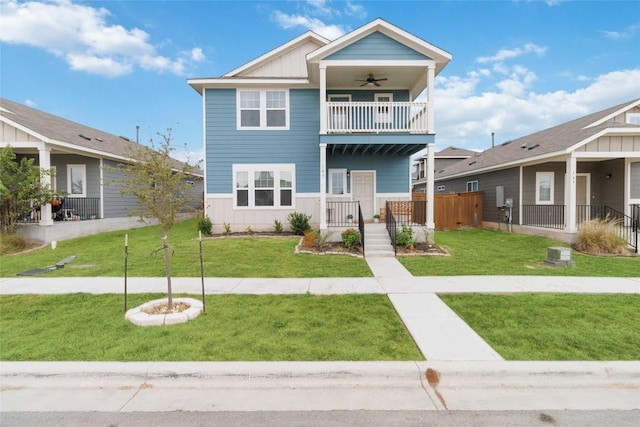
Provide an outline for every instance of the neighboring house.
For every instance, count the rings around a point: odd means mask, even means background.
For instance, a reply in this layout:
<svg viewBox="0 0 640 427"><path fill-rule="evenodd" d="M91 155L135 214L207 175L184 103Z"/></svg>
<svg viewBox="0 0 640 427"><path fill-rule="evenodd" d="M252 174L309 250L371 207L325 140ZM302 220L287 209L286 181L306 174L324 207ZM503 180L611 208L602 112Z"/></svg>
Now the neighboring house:
<svg viewBox="0 0 640 427"><path fill-rule="evenodd" d="M434 153L434 171L444 170L452 164L475 155L478 152L461 148L451 146ZM427 173L427 164L428 160L427 156L423 156L414 163L414 171L412 175L412 191L416 193L426 193Z"/></svg>
<svg viewBox="0 0 640 427"><path fill-rule="evenodd" d="M130 160L128 147L134 146L136 142L70 121L5 99L0 99L0 147L10 146L18 157L35 158L35 164L51 172L43 180L65 201L59 208L50 204L36 208L20 221L26 225L20 228L19 233L31 238L47 242L109 230L131 228L139 225L136 218L128 218L128 207L135 207L137 203L135 197L122 197L114 182L118 174L109 168ZM193 190L201 206L203 190L202 171L195 171L193 178ZM181 166L176 160L176 168Z"/></svg>
<svg viewBox="0 0 640 427"><path fill-rule="evenodd" d="M335 226L344 226L348 213L357 219L360 208L364 220L369 221L384 208L386 200L411 200L411 167L410 156L434 144L434 80L451 59L449 53L381 19L378 19L333 41L328 40L312 32L308 32L220 77L189 79L189 85L203 96L205 160L205 211L218 231L226 223L239 232L249 226L257 230L272 229L275 220L286 223L288 214L301 211L312 216L312 224L322 230ZM424 91L426 95L424 101L416 100Z"/></svg>
<svg viewBox="0 0 640 427"><path fill-rule="evenodd" d="M620 219L624 226L624 236L631 245L638 246L633 228L639 216L640 196L640 98L500 145L435 172L435 194L483 190L483 223L496 226L508 219L508 201L512 202L512 224L523 232L549 235L570 242L575 240L579 224L588 219L607 216Z"/></svg>

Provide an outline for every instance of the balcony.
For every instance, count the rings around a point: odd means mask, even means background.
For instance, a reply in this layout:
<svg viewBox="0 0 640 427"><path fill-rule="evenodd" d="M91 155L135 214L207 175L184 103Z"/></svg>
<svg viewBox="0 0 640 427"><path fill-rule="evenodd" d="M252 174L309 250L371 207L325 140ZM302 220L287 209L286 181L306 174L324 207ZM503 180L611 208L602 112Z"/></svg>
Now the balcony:
<svg viewBox="0 0 640 427"><path fill-rule="evenodd" d="M327 102L326 129L326 134L369 133L390 133L430 134L434 132L429 126L428 102Z"/></svg>

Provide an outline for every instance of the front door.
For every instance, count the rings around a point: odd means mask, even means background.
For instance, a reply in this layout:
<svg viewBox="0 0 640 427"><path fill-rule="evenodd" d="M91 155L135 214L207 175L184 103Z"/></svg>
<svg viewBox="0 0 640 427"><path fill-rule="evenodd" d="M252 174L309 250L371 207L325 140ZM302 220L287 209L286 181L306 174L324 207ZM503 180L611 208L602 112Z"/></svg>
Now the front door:
<svg viewBox="0 0 640 427"><path fill-rule="evenodd" d="M374 210L374 172L362 172L352 171L351 174L353 199L360 202L362 213L365 220L370 220L373 218Z"/></svg>
<svg viewBox="0 0 640 427"><path fill-rule="evenodd" d="M577 224L590 220L591 217L590 212L590 174L586 173L582 174L576 174L576 220Z"/></svg>
<svg viewBox="0 0 640 427"><path fill-rule="evenodd" d="M332 107L329 119L331 121L329 128L335 130L346 131L350 129L350 108L348 103L344 106L336 106ZM351 103L351 94L328 94L328 102L334 102Z"/></svg>

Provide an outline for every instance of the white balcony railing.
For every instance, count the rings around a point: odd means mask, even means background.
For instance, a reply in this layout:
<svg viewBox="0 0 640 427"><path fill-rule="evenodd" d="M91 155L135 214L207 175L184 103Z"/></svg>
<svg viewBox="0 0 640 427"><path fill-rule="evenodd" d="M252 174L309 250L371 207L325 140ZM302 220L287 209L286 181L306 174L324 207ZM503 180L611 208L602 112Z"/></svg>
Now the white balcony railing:
<svg viewBox="0 0 640 427"><path fill-rule="evenodd" d="M430 133L428 115L428 103L424 102L327 102L327 133L347 133L354 132L391 133L396 132L419 133Z"/></svg>

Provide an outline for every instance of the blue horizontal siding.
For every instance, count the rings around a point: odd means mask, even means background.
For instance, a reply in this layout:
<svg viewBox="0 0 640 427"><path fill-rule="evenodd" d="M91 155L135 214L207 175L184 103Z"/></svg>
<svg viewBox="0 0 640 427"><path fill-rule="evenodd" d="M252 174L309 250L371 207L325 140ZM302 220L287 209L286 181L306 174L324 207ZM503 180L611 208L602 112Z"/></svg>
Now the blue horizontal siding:
<svg viewBox="0 0 640 427"><path fill-rule="evenodd" d="M347 59L368 60L425 60L430 58L389 37L379 32L375 32L353 43L325 58L329 60L343 60Z"/></svg>
<svg viewBox="0 0 640 427"><path fill-rule="evenodd" d="M409 175L410 161L409 157L388 156L376 155L352 156L327 155L327 166L329 169L334 168L340 168L350 170L376 170L376 192L381 193L409 192L410 188Z"/></svg>
<svg viewBox="0 0 640 427"><path fill-rule="evenodd" d="M380 87L374 90L357 90L353 91L335 90L327 90L328 94L335 94L333 95L342 94L350 94L352 97L352 102L375 102L375 94L385 93L393 93L393 102L410 102L409 90L385 90L384 87ZM367 76L363 75L361 79L366 79ZM379 78L384 76L375 76Z"/></svg>
<svg viewBox="0 0 640 427"><path fill-rule="evenodd" d="M296 192L317 192L319 188L319 91L314 89L290 90L290 126L289 130L273 130L239 131L236 127L236 89L206 89L205 97L206 167L206 188L208 193L232 193L232 164L275 163L296 163Z"/></svg>

